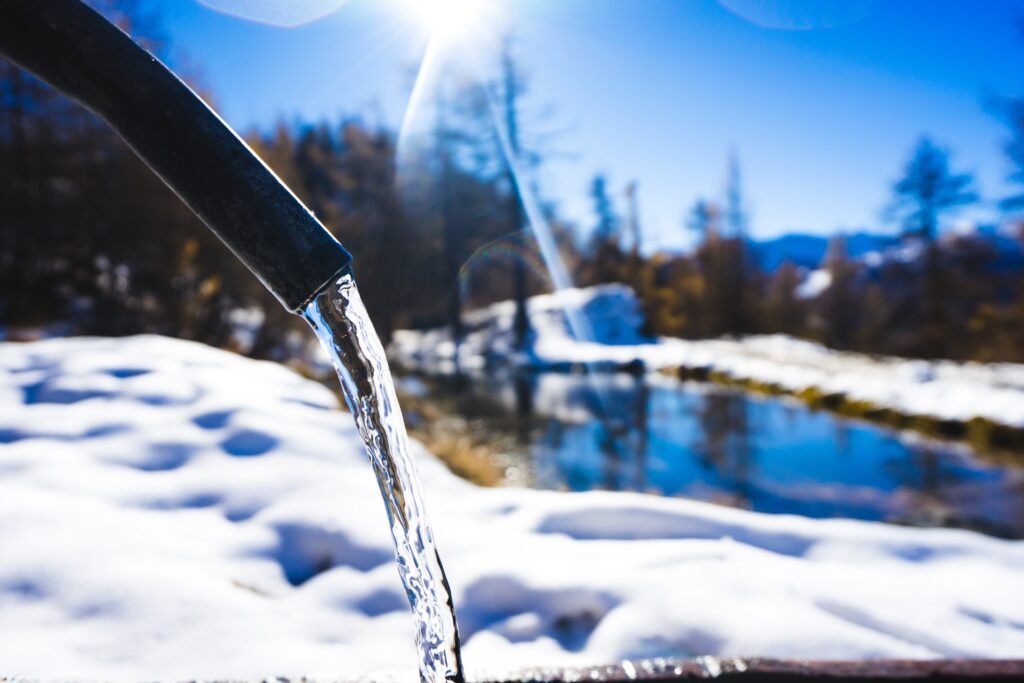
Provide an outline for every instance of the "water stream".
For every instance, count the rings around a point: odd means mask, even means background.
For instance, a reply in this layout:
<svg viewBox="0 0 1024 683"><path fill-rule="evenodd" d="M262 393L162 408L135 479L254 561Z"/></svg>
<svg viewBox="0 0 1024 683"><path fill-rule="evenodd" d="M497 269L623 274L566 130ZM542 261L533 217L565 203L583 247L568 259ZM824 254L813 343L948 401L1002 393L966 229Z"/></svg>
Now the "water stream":
<svg viewBox="0 0 1024 683"><path fill-rule="evenodd" d="M463 675L457 626L450 590L421 497L417 468L410 456L408 438L384 351L368 316L351 275L345 275L318 295L303 311L304 316L331 357L348 404L364 443L385 503L395 547L398 569L416 621L416 639L420 654L419 669L423 683L463 682Z"/></svg>

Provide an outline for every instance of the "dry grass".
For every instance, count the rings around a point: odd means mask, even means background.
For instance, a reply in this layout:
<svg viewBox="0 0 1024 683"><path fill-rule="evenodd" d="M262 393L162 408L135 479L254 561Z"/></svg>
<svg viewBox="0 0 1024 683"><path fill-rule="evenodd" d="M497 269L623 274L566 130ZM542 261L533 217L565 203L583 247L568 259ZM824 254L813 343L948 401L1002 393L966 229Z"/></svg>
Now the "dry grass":
<svg viewBox="0 0 1024 683"><path fill-rule="evenodd" d="M398 391L410 434L420 441L456 475L478 485L491 487L517 483L519 468L515 467L509 454L513 445L507 436L488 432L480 426L459 416L444 402L425 397L417 397Z"/></svg>

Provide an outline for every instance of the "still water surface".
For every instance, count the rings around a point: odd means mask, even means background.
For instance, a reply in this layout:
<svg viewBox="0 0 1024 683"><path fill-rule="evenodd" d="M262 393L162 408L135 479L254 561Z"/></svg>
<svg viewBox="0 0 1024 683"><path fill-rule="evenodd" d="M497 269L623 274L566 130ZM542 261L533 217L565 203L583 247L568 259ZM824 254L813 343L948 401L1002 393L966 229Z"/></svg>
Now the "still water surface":
<svg viewBox="0 0 1024 683"><path fill-rule="evenodd" d="M598 489L635 491L713 501L770 513L791 513L820 518L840 517L932 526L963 526L1002 536L1024 537L1024 464L996 460L959 445L937 442L811 409L791 399L754 396L735 390L650 375L608 374L508 373L472 377L457 391L449 380L428 382L433 396L449 402L480 431L508 436L515 462L526 469L530 487L579 491Z"/></svg>

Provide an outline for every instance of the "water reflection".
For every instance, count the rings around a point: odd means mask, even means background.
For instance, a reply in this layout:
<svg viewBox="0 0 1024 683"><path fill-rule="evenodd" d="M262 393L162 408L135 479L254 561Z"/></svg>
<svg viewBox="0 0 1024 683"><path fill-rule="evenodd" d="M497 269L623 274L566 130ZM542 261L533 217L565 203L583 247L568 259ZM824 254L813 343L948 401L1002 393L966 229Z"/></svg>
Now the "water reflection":
<svg viewBox="0 0 1024 683"><path fill-rule="evenodd" d="M459 411L498 432L513 434L533 487L577 491L596 489L626 490L695 498L772 513L792 513L815 517L846 517L929 525L966 526L1001 535L1024 537L1024 475L1019 468L983 462L961 447L913 440L878 427L814 411L789 400L754 396L713 386L680 382L660 376L619 374L510 373L470 377L458 394Z"/></svg>
<svg viewBox="0 0 1024 683"><path fill-rule="evenodd" d="M739 394L724 392L710 392L704 394L697 413L700 428L694 444L694 450L706 471L713 471L726 488L732 491L738 504L749 506L751 499L751 471L753 456L750 439L750 428L747 403Z"/></svg>

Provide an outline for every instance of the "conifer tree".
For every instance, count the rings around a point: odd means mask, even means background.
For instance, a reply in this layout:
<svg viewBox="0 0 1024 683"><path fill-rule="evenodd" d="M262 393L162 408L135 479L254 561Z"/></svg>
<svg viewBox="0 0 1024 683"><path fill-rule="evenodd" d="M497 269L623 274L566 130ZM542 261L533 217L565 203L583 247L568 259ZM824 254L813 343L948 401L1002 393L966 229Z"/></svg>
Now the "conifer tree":
<svg viewBox="0 0 1024 683"><path fill-rule="evenodd" d="M891 219L898 221L905 235L920 237L929 242L936 238L942 217L958 208L975 202L977 197L972 189L973 181L971 175L964 173L954 173L949 167L949 152L936 145L927 137L923 137L917 144L903 171L903 176L892 185L893 198L886 212Z"/></svg>
<svg viewBox="0 0 1024 683"><path fill-rule="evenodd" d="M622 266L624 261L621 243L620 220L608 191L606 177L599 173L592 180L590 186L590 196L596 221L591 235L589 254L593 262L593 273L590 281L597 283L620 281L624 275Z"/></svg>

